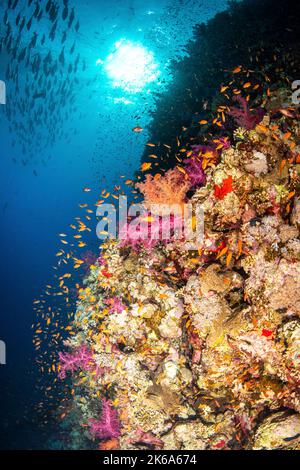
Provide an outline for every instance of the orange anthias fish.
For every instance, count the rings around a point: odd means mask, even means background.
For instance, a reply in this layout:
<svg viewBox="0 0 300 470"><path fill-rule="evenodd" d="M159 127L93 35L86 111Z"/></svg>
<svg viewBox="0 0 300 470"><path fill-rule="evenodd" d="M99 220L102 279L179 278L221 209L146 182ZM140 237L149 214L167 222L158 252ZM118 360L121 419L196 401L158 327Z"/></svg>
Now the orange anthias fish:
<svg viewBox="0 0 300 470"><path fill-rule="evenodd" d="M139 133L143 131L143 128L139 126L137 126L133 128L132 131L136 133Z"/></svg>
<svg viewBox="0 0 300 470"><path fill-rule="evenodd" d="M152 164L150 162L146 162L142 164L141 167L141 171L144 172L150 169L151 169Z"/></svg>
<svg viewBox="0 0 300 470"><path fill-rule="evenodd" d="M240 73L242 69L242 67L240 66L236 67L232 72L234 74Z"/></svg>

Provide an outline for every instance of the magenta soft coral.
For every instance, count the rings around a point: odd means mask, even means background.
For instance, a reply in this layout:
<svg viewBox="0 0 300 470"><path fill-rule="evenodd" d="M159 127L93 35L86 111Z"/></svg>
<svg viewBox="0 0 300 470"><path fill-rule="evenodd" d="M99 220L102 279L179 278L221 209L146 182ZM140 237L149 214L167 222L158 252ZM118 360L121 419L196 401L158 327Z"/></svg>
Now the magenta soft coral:
<svg viewBox="0 0 300 470"><path fill-rule="evenodd" d="M264 116L265 112L261 107L254 111L251 111L248 106L246 99L239 95L234 98L236 102L237 102L239 106L230 108L229 115L233 117L236 123L241 127L245 128L246 130L250 130L254 129L256 125L260 123Z"/></svg>
<svg viewBox="0 0 300 470"><path fill-rule="evenodd" d="M91 350L84 344L73 350L71 353L65 352L59 352L59 378L64 379L67 372L73 373L80 368L84 370L92 370L97 369Z"/></svg>
<svg viewBox="0 0 300 470"><path fill-rule="evenodd" d="M105 300L105 304L109 306L109 313L122 313L122 311L126 309L126 307L118 297L114 296Z"/></svg>
<svg viewBox="0 0 300 470"><path fill-rule="evenodd" d="M97 260L97 257L92 251L88 250L81 255L81 259L84 263L83 264L86 271L90 269L91 265L95 264Z"/></svg>
<svg viewBox="0 0 300 470"><path fill-rule="evenodd" d="M102 399L102 411L100 420L92 418L88 421L89 426L91 434L96 438L103 440L107 439L118 438L120 435L120 425L118 417L117 410L113 408L107 399Z"/></svg>
<svg viewBox="0 0 300 470"><path fill-rule="evenodd" d="M125 246L130 245L134 250L138 251L141 247L150 250L156 246L159 242L169 242L174 239L176 233L176 239L183 237L183 224L182 215L178 214L170 214L170 216L151 216L150 220L147 223L143 222L138 217L135 222L142 222L138 225L134 225L128 224L124 225L120 232L121 246Z"/></svg>
<svg viewBox="0 0 300 470"><path fill-rule="evenodd" d="M200 144L192 146L192 156L184 161L186 171L188 175L191 187L192 188L199 186L205 185L206 181L206 176L203 167L203 159L207 157L208 153L212 156L214 160L218 159L222 152L230 147L230 142L228 137L221 137L214 140L206 145Z"/></svg>
<svg viewBox="0 0 300 470"><path fill-rule="evenodd" d="M202 167L203 158L202 160L202 158L195 155L193 155L188 159L184 161L185 167L185 169L189 177L190 182L192 187L200 186L205 184L206 178L205 173Z"/></svg>

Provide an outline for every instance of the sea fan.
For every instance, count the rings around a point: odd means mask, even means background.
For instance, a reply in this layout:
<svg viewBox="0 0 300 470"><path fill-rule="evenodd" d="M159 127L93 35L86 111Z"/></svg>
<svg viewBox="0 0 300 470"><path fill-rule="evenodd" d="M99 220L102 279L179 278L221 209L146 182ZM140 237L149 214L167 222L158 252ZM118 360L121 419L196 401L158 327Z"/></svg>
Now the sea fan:
<svg viewBox="0 0 300 470"><path fill-rule="evenodd" d="M117 412L110 404L108 400L104 399L102 401L102 410L101 419L99 420L92 418L88 421L91 433L95 438L102 439L107 439L118 438L120 435L120 425L118 417Z"/></svg>

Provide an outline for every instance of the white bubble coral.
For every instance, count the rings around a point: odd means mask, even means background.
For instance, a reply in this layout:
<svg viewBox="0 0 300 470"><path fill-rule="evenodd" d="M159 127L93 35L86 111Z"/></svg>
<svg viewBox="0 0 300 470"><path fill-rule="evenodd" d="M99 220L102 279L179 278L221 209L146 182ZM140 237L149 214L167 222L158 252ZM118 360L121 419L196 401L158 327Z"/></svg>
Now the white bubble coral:
<svg viewBox="0 0 300 470"><path fill-rule="evenodd" d="M259 176L267 173L268 171L268 167L267 160L266 156L262 153L257 151L253 151L253 159L245 165L246 170L250 173L254 174L255 176Z"/></svg>

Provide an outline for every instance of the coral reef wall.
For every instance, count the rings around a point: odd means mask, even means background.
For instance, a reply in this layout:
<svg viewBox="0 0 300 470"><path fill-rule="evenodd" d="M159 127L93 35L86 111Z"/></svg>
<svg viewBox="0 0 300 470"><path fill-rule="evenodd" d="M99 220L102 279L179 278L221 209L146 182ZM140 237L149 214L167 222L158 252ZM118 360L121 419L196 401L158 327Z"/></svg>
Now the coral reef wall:
<svg viewBox="0 0 300 470"><path fill-rule="evenodd" d="M60 377L70 382L72 391L65 411L66 419L73 420L66 447L88 447L104 449L300 449L300 431L299 369L300 361L300 194L300 132L297 109L266 113L262 120L253 122L252 130L235 126L234 141L219 146L212 165L206 166L201 145L193 152L205 171L205 179L194 180L189 169L181 183L185 195L188 180L192 180L189 201L203 206L205 214L204 242L197 250L187 251L184 240L173 239L150 246L112 241L106 243L98 260L92 265L81 289L71 336L65 344L69 351L60 354ZM147 191L147 205L156 192Z"/></svg>
<svg viewBox="0 0 300 470"><path fill-rule="evenodd" d="M136 181L129 181L135 200L142 197L145 210L149 210L153 204L176 204L177 208L170 221L168 238L153 237L167 228L166 214L152 211L137 239L125 223L126 238L104 242L99 258L91 257L83 285L78 289L76 315L66 330L70 336L56 353L57 363L52 366L58 383L65 387L57 412L61 419L61 435L53 447L104 449L164 449L199 450L300 449L300 293L300 143L299 106L292 102L292 82L300 77L298 1L245 0L231 3L229 9L209 22L196 28L194 38L187 46L187 56L173 65L174 81L168 92L158 97L156 113L150 126L150 137ZM188 250L184 232L180 235L181 211L186 202L204 210L204 240ZM85 261L76 259L77 267Z"/></svg>

